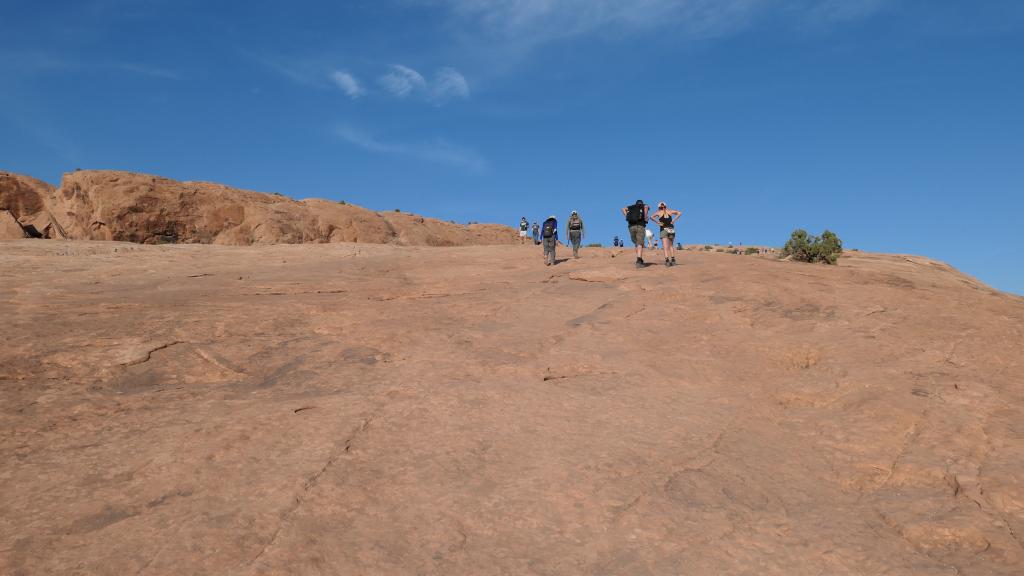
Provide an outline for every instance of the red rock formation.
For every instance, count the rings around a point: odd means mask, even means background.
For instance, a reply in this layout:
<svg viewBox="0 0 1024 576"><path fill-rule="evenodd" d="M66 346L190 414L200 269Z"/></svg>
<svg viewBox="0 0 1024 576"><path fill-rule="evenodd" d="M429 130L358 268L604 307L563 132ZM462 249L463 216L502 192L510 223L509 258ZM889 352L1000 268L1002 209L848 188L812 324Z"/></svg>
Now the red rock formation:
<svg viewBox="0 0 1024 576"><path fill-rule="evenodd" d="M0 210L0 240L18 239L27 237L25 230L9 210Z"/></svg>
<svg viewBox="0 0 1024 576"><path fill-rule="evenodd" d="M516 241L515 230L497 225L460 225L402 213L378 213L356 206L318 199L297 200L278 194L254 192L206 182L182 182L150 175L112 171L77 171L64 175L59 190L29 177L0 172L0 209L10 210L22 225L30 224L41 237L100 240L117 240L141 243L207 243L236 245L294 243L355 242L385 244L447 246L468 245L511 244Z"/></svg>

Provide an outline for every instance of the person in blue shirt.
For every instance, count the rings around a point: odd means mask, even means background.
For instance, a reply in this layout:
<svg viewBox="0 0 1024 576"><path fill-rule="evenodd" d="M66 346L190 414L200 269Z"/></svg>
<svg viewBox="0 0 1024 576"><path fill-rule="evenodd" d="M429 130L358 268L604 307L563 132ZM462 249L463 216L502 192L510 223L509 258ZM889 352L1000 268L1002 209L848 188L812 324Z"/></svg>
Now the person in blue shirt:
<svg viewBox="0 0 1024 576"><path fill-rule="evenodd" d="M558 240L558 224L555 216L551 215L546 219L541 227L541 236L543 245L545 264L548 266L555 264L555 251Z"/></svg>
<svg viewBox="0 0 1024 576"><path fill-rule="evenodd" d="M539 245L541 241L540 234L540 225L535 221L532 226L532 233L533 241L535 245Z"/></svg>

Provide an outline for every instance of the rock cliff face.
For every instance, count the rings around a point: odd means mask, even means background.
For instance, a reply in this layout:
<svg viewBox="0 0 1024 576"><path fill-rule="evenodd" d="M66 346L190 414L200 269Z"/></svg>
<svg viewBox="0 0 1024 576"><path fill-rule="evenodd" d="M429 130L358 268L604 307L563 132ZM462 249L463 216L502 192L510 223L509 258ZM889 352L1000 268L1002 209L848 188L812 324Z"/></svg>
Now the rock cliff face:
<svg viewBox="0 0 1024 576"><path fill-rule="evenodd" d="M0 210L0 240L7 240L25 238L27 235L24 229L10 211L4 210Z"/></svg>
<svg viewBox="0 0 1024 576"><path fill-rule="evenodd" d="M402 213L379 213L359 207L320 199L294 200L286 196L238 189L208 182L182 182L150 175L112 171L79 171L65 175L57 189L37 179L0 171L0 210L9 210L29 236L91 240L115 240L149 244L172 243L204 243L233 245L353 242L384 244L443 246L510 244L516 241L515 231L509 227L497 225L460 225Z"/></svg>
<svg viewBox="0 0 1024 576"><path fill-rule="evenodd" d="M13 239L26 237L66 239L64 231L52 216L50 209L57 201L57 192L51 185L31 177L0 171L0 211L7 211L16 220L12 223L8 217L3 225L3 239ZM21 228L20 234L17 228Z"/></svg>

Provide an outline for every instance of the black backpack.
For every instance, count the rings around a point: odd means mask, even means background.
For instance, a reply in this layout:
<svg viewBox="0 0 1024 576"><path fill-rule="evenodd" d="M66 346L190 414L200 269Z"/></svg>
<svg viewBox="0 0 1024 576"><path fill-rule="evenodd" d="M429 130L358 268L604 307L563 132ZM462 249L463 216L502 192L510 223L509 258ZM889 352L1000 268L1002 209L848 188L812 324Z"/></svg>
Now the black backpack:
<svg viewBox="0 0 1024 576"><path fill-rule="evenodd" d="M628 224L633 225L644 224L644 204L634 204L628 207L626 217Z"/></svg>
<svg viewBox="0 0 1024 576"><path fill-rule="evenodd" d="M557 225L557 221L554 219L548 219L543 223L542 238L550 238L554 236Z"/></svg>

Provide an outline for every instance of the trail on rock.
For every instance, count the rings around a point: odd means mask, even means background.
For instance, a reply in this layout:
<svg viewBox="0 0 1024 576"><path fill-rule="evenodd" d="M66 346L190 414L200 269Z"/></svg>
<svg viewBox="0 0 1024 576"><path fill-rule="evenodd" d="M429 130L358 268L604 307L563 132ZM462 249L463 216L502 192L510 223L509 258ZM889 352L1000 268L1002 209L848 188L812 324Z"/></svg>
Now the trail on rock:
<svg viewBox="0 0 1024 576"><path fill-rule="evenodd" d="M1015 575L1022 573L1024 522L1024 302L926 259L852 253L833 268L710 252L682 252L677 267L635 270L626 251L588 249L581 258L545 268L535 247L404 248L361 244L239 247L26 241L0 243L5 345L0 351L0 573L9 574L798 574Z"/></svg>

